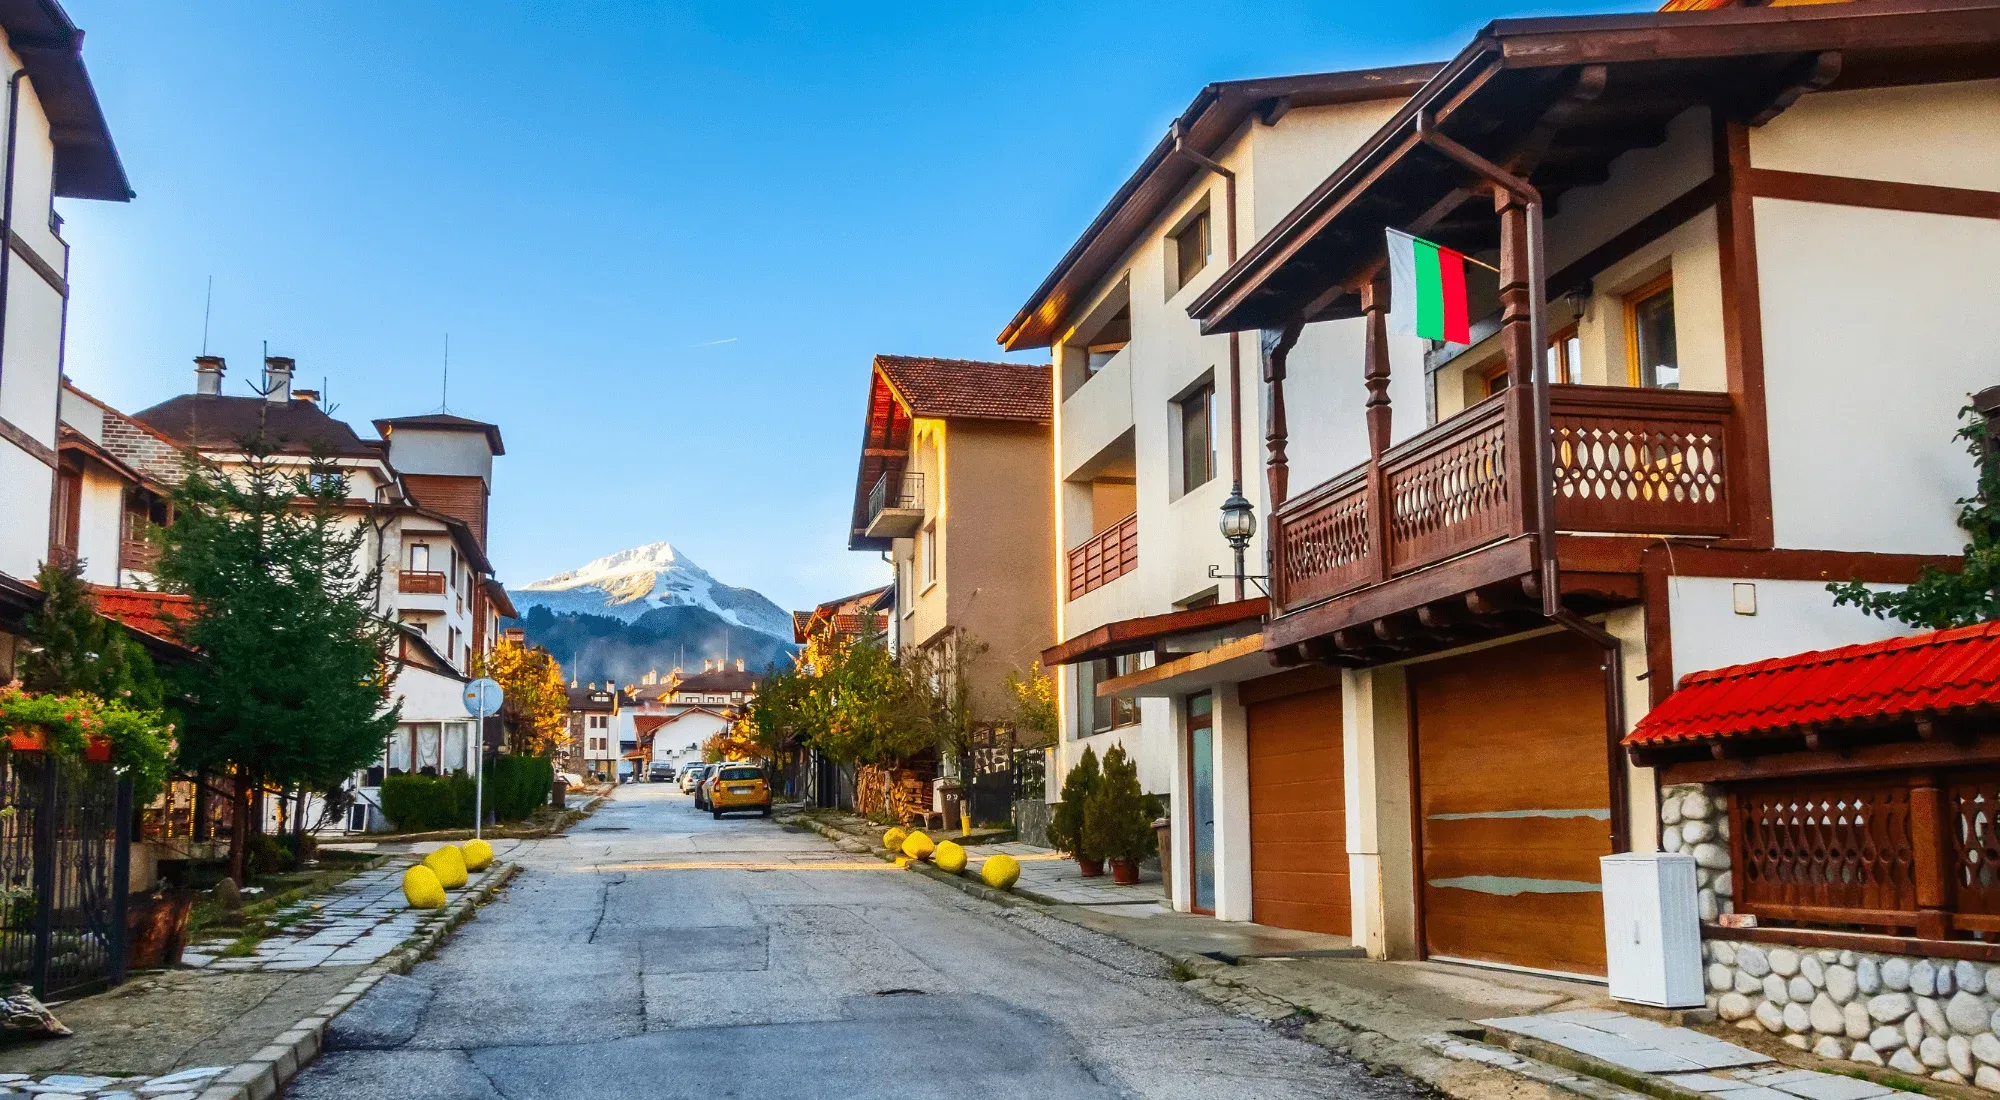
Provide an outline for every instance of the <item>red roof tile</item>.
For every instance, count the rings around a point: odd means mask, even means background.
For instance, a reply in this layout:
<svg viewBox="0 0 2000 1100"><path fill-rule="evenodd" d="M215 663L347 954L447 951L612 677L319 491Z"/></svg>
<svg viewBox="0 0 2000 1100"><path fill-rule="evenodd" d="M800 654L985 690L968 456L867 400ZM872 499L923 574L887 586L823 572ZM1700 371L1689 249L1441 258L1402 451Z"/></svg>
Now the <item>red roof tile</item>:
<svg viewBox="0 0 2000 1100"><path fill-rule="evenodd" d="M1882 723L1945 715L2000 705L2000 622L1984 624L1783 657L1689 674L1681 679L1679 689L1643 718L1624 742L1629 745L1651 745L1783 732L1843 723Z"/></svg>
<svg viewBox="0 0 2000 1100"><path fill-rule="evenodd" d="M1024 364L885 355L877 355L874 362L914 417L947 419L956 418L1052 422L1053 404L1050 367L1045 364Z"/></svg>
<svg viewBox="0 0 2000 1100"><path fill-rule="evenodd" d="M99 587L93 587L93 595L97 612L146 634L179 643L181 627L193 618L191 597L168 593Z"/></svg>

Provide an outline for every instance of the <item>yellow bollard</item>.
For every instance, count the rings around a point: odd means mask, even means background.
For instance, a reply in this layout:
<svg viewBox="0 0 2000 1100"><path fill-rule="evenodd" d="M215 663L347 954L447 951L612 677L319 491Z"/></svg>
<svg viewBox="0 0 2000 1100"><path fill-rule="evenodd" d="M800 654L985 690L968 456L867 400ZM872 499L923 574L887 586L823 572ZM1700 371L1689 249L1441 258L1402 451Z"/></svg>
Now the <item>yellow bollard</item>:
<svg viewBox="0 0 2000 1100"><path fill-rule="evenodd" d="M484 871L493 861L494 856L491 846L482 839L474 839L460 846L467 870L471 872Z"/></svg>
<svg viewBox="0 0 2000 1100"><path fill-rule="evenodd" d="M1012 857L1003 853L998 853L987 858L980 870L981 879L987 886L999 889L1009 889L1020 879L1020 863Z"/></svg>
<svg viewBox="0 0 2000 1100"><path fill-rule="evenodd" d="M442 887L448 890L463 887L468 881L467 864L460 849L452 845L445 845L427 855L423 862L435 875Z"/></svg>
<svg viewBox="0 0 2000 1100"><path fill-rule="evenodd" d="M967 866L967 854L964 848L956 843L948 840L938 843L932 857L933 864L940 869L953 874L958 874Z"/></svg>
<svg viewBox="0 0 2000 1100"><path fill-rule="evenodd" d="M891 827L883 835L882 841L883 847L891 851L899 851L902 847L904 841L909 834L903 829L899 827Z"/></svg>
<svg viewBox="0 0 2000 1100"><path fill-rule="evenodd" d="M409 867L402 879L402 887L409 907L416 909L434 909L443 907L446 903L446 894L436 874L428 867L421 864Z"/></svg>
<svg viewBox="0 0 2000 1100"><path fill-rule="evenodd" d="M905 855L916 860L928 859L936 849L936 843L920 829L909 834L902 844L902 850Z"/></svg>
<svg viewBox="0 0 2000 1100"><path fill-rule="evenodd" d="M961 829L961 837L969 837L971 830L969 808L966 804L962 802L960 807Z"/></svg>

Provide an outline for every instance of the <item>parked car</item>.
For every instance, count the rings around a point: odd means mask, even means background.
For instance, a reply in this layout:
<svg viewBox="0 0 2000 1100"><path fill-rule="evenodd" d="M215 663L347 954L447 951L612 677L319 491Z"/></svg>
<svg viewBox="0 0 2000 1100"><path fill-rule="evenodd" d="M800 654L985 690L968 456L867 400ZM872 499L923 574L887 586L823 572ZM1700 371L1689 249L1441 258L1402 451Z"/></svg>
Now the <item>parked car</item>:
<svg viewBox="0 0 2000 1100"><path fill-rule="evenodd" d="M704 765L701 770L695 773L692 789L696 810L706 810L710 808L708 804L708 782L716 773L718 769L714 766Z"/></svg>
<svg viewBox="0 0 2000 1100"><path fill-rule="evenodd" d="M699 761L682 764L677 777L677 783L683 793L691 793L694 785L703 769L703 765Z"/></svg>
<svg viewBox="0 0 2000 1100"><path fill-rule="evenodd" d="M709 807L714 817L719 819L724 813L752 810L760 811L764 817L772 813L772 793L764 769L760 765L741 763L724 763L707 782Z"/></svg>
<svg viewBox="0 0 2000 1100"><path fill-rule="evenodd" d="M647 774L648 782L666 782L672 780L675 776L675 768L669 763L662 761L650 764Z"/></svg>

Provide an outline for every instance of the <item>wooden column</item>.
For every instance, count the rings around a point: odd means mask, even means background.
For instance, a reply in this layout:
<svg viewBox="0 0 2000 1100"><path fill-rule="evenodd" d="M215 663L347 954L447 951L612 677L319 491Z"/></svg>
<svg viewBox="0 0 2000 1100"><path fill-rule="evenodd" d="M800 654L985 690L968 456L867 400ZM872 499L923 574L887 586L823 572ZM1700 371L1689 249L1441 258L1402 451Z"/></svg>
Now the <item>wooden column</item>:
<svg viewBox="0 0 2000 1100"><path fill-rule="evenodd" d="M1947 796L1934 772L1911 773L1909 798L1913 877L1915 882L1918 915L1916 932L1921 939L1944 939L1948 936L1953 893L1952 830Z"/></svg>
<svg viewBox="0 0 2000 1100"><path fill-rule="evenodd" d="M1289 475L1286 451L1288 436L1284 390L1287 358L1305 324L1302 318L1286 324L1273 341L1267 331L1263 339L1264 377L1269 397L1269 419L1266 438L1267 452L1268 511L1265 522L1266 571L1273 609L1282 610L1287 602L1284 540L1275 516L1287 500Z"/></svg>
<svg viewBox="0 0 2000 1100"><path fill-rule="evenodd" d="M1530 319L1532 289L1530 284L1526 207L1507 191L1495 190L1494 201L1500 224L1500 274L1498 279L1501 314L1499 340L1506 358L1509 386L1506 394L1507 416L1506 478L1516 535L1538 530L1537 499L1533 460L1536 448L1546 443L1534 440L1532 385L1544 351L1533 347Z"/></svg>
<svg viewBox="0 0 2000 1100"><path fill-rule="evenodd" d="M1761 549L1775 546L1766 403L1760 290L1753 199L1745 179L1751 168L1746 126L1717 115L1713 131L1714 169L1725 188L1716 206L1725 366L1729 391L1736 404L1725 489L1730 497L1732 534Z"/></svg>
<svg viewBox="0 0 2000 1100"><path fill-rule="evenodd" d="M1388 580L1390 568L1391 509L1382 457L1390 443L1392 411L1388 390L1391 370L1386 329L1387 287L1372 280L1361 288L1361 305L1365 327L1364 358L1364 380L1368 394L1365 413L1370 452L1366 486L1372 573L1376 581Z"/></svg>

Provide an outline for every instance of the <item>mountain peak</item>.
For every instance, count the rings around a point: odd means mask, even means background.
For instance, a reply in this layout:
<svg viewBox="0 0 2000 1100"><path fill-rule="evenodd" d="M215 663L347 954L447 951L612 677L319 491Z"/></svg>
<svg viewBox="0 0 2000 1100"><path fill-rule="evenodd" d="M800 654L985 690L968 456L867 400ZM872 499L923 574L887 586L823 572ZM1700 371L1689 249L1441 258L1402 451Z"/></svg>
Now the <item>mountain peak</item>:
<svg viewBox="0 0 2000 1100"><path fill-rule="evenodd" d="M768 634L789 644L791 637L790 616L756 591L725 585L663 540L609 554L577 568L510 589L516 607L525 613L530 606L545 606L557 614L574 613L602 615L632 622L653 609L677 606L699 607L735 625Z"/></svg>

